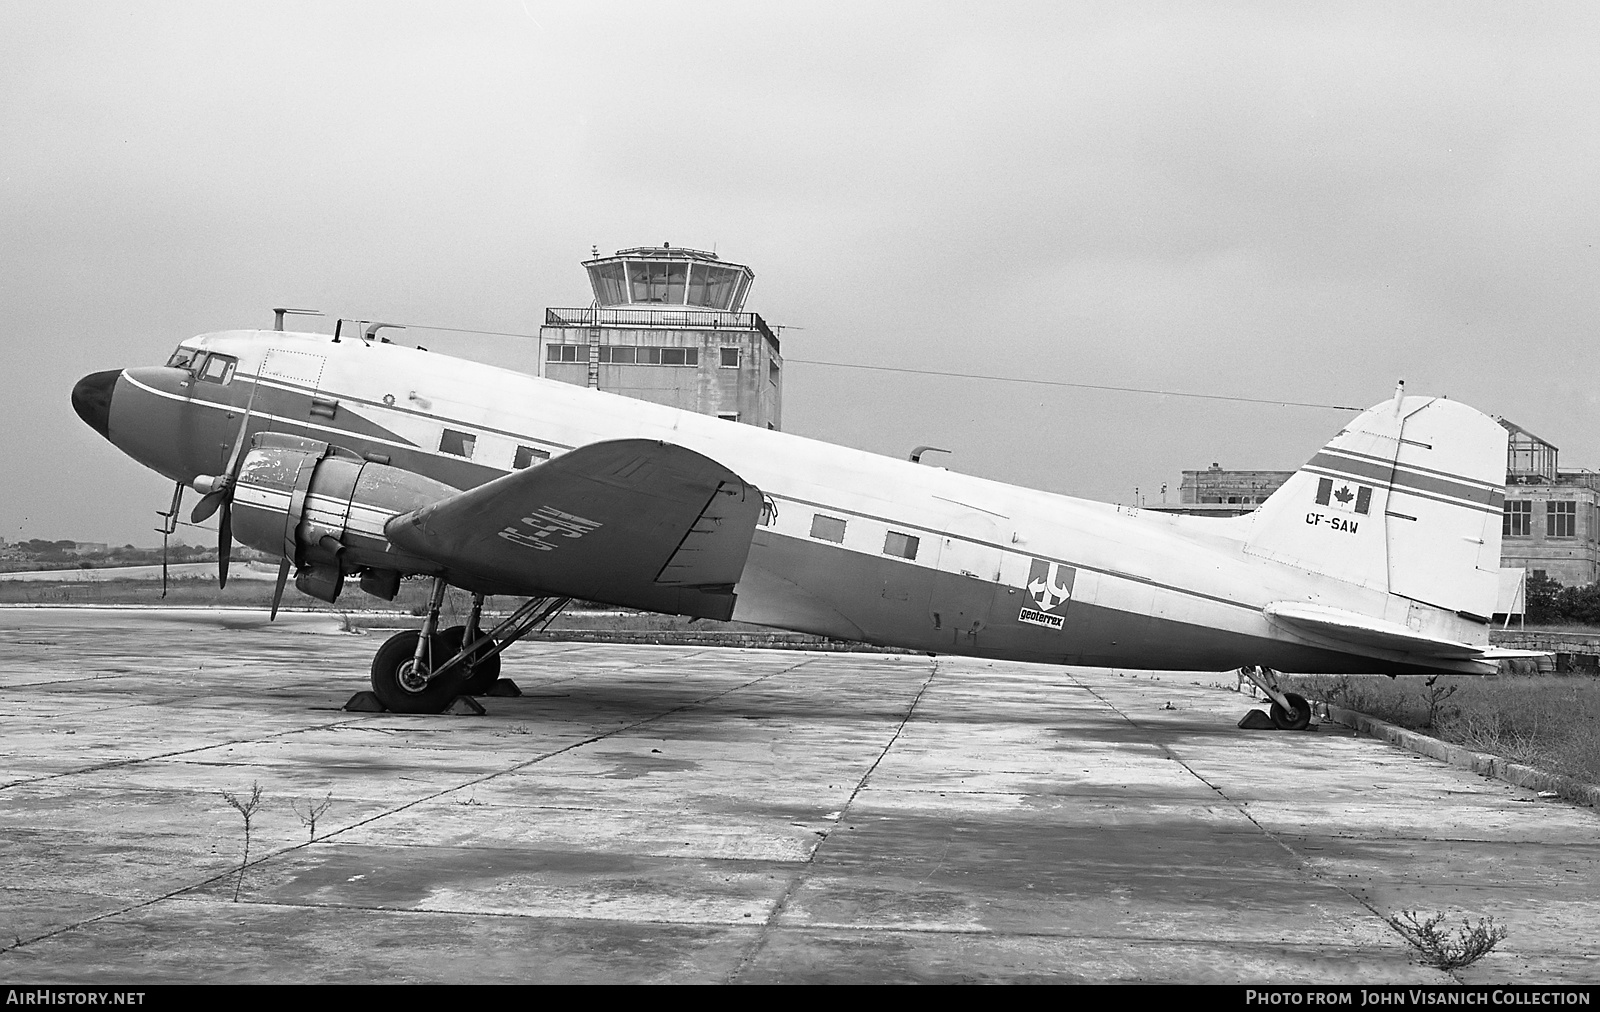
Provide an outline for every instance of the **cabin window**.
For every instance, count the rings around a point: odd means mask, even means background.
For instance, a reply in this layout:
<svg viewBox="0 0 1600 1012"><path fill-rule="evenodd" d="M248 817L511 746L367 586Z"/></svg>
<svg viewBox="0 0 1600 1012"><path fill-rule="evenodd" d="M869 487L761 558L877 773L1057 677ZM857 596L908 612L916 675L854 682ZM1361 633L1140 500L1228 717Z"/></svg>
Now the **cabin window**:
<svg viewBox="0 0 1600 1012"><path fill-rule="evenodd" d="M890 556L911 560L916 558L919 545L919 537L889 530L886 537L883 553Z"/></svg>
<svg viewBox="0 0 1600 1012"><path fill-rule="evenodd" d="M588 350L587 345L570 344L552 344L547 346L547 361L554 363L588 362Z"/></svg>
<svg viewBox="0 0 1600 1012"><path fill-rule="evenodd" d="M739 412L718 412L716 416L720 419L736 422L739 420L740 416Z"/></svg>
<svg viewBox="0 0 1600 1012"><path fill-rule="evenodd" d="M219 384L226 384L232 377L237 361L234 357L217 354L211 354L199 369L198 377L202 380Z"/></svg>
<svg viewBox="0 0 1600 1012"><path fill-rule="evenodd" d="M516 449L513 464L514 469L523 469L549 459L550 455L548 451L538 449L526 446L520 445Z"/></svg>
<svg viewBox="0 0 1600 1012"><path fill-rule="evenodd" d="M811 537L835 543L843 543L846 529L846 520L820 514L816 514L813 518L810 534Z"/></svg>
<svg viewBox="0 0 1600 1012"><path fill-rule="evenodd" d="M1547 511L1547 537L1570 538L1576 536L1576 501L1551 501L1546 503Z"/></svg>
<svg viewBox="0 0 1600 1012"><path fill-rule="evenodd" d="M447 428L443 430L439 448L441 452L471 459L475 448L476 437L469 433Z"/></svg>
<svg viewBox="0 0 1600 1012"><path fill-rule="evenodd" d="M1532 505L1531 501L1507 500L1504 505L1503 524L1502 534L1506 537L1526 537L1531 535L1531 523Z"/></svg>
<svg viewBox="0 0 1600 1012"><path fill-rule="evenodd" d="M196 361L201 353L197 350L180 346L173 354L167 363L167 367L184 369L192 372Z"/></svg>
<svg viewBox="0 0 1600 1012"><path fill-rule="evenodd" d="M740 349L737 347L722 347L720 350L720 367L725 368L738 368L740 364Z"/></svg>

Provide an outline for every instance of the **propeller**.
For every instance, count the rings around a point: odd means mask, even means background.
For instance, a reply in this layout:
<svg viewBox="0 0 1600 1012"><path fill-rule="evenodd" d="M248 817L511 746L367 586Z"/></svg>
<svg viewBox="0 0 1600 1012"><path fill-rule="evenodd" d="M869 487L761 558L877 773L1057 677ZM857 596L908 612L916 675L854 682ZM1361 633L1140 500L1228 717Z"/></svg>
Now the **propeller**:
<svg viewBox="0 0 1600 1012"><path fill-rule="evenodd" d="M230 558L233 545L231 530L231 511L233 492L236 483L256 392L260 382L253 385L237 435L229 455L226 467L222 474L214 476L200 476L192 485L203 494L191 513L191 522L199 524L221 510L218 526L218 557L219 589L226 587Z"/></svg>

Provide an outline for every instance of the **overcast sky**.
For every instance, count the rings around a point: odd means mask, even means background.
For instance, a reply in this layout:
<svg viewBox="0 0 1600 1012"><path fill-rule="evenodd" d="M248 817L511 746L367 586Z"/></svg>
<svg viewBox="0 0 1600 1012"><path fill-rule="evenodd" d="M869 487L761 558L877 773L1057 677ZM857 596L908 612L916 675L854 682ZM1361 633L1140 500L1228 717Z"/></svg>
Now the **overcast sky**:
<svg viewBox="0 0 1600 1012"><path fill-rule="evenodd" d="M758 273L747 307L782 326L785 356L1336 404L1375 404L1397 380L1513 419L1561 447L1563 466L1600 466L1597 234L1600 230L1600 8L1593 3L698 3L134 3L0 3L0 317L5 351L0 535L155 544L152 521L171 490L80 423L68 403L72 383L91 370L161 362L181 338L210 330L270 326L272 305L314 306L333 316L535 333L545 307L587 304L581 258L660 241L718 252ZM953 469L1105 501L1153 500L1188 467L1298 467L1349 417L1335 411L840 370L796 363L786 371L786 430L899 456L921 442L952 448ZM476 342L417 330L408 339L534 367L529 346L510 338Z"/></svg>

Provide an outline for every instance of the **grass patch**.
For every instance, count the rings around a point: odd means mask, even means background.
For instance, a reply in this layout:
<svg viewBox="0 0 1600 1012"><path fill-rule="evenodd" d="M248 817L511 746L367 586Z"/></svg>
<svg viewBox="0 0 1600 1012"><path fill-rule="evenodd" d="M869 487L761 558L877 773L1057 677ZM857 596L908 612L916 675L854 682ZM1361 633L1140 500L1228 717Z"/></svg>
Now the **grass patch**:
<svg viewBox="0 0 1600 1012"><path fill-rule="evenodd" d="M1440 676L1436 679L1348 676L1284 676L1283 683L1291 690L1407 728L1425 731L1446 742L1600 785L1600 681L1586 676L1520 675L1490 677Z"/></svg>

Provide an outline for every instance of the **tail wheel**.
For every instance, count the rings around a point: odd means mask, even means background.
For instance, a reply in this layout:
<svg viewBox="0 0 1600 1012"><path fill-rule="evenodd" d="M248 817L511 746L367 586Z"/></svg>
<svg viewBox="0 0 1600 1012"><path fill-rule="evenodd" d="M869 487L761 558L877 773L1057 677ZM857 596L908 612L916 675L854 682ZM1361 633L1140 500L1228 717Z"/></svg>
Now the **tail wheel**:
<svg viewBox="0 0 1600 1012"><path fill-rule="evenodd" d="M486 647L481 647L465 664L467 673L459 691L468 695L482 695L488 693L499 679L501 667L499 654L484 658L480 656L486 651ZM460 650L465 640L466 628L463 624L444 629L437 635L443 652L437 655L437 661L447 660Z"/></svg>
<svg viewBox="0 0 1600 1012"><path fill-rule="evenodd" d="M454 671L439 679L428 680L427 659L420 664L414 659L420 632L408 629L393 636L378 649L372 664L371 681L373 691L390 711L401 713L428 714L442 712L456 696L463 693L461 676ZM432 651L434 660L446 659L454 653L441 653L443 646L436 636Z"/></svg>
<svg viewBox="0 0 1600 1012"><path fill-rule="evenodd" d="M1273 701L1270 709L1270 716L1276 727L1283 730L1303 730L1309 726L1311 717L1311 706L1302 695L1290 692L1283 694L1290 705L1290 710Z"/></svg>

